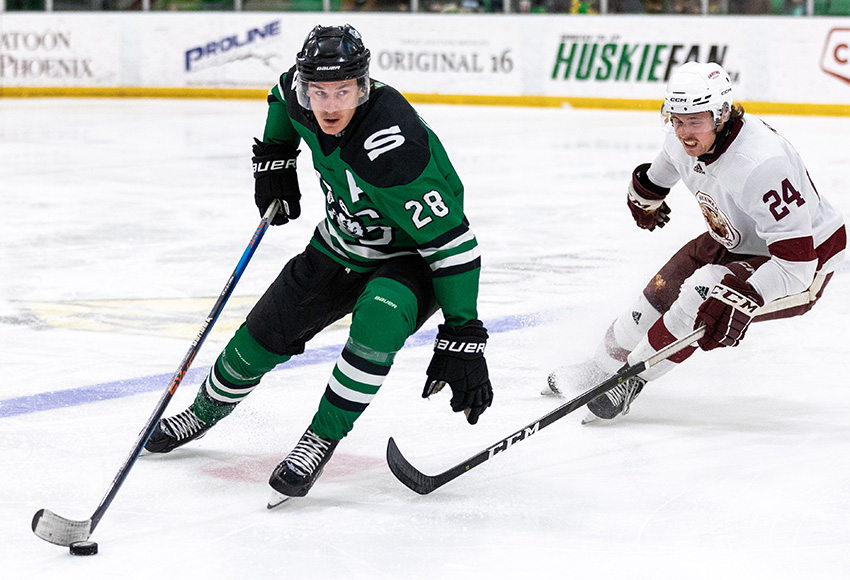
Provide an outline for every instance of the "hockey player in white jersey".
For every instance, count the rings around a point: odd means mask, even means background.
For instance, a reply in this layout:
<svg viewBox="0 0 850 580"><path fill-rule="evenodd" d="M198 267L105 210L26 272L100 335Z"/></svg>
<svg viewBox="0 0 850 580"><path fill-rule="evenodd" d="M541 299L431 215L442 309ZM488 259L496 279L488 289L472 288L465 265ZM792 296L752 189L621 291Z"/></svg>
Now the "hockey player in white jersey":
<svg viewBox="0 0 850 580"><path fill-rule="evenodd" d="M588 420L611 419L626 412L647 381L656 379L687 359L698 348L705 350L739 345L751 321L797 316L809 310L818 300L845 252L846 232L843 218L816 188L801 159L790 143L761 120L745 112L739 103L733 103L733 89L728 75L719 64L688 62L675 71L669 80L661 113L667 133L662 149L653 162L637 166L628 185L627 204L638 226L651 232L668 222L670 209L665 200L671 188L680 181L694 194L709 230L686 244L655 275L631 307L614 321L592 359L584 363L559 368L549 375L543 394L558 394L568 389L589 389L628 364L636 364L704 324L705 334L698 342L590 402Z"/></svg>

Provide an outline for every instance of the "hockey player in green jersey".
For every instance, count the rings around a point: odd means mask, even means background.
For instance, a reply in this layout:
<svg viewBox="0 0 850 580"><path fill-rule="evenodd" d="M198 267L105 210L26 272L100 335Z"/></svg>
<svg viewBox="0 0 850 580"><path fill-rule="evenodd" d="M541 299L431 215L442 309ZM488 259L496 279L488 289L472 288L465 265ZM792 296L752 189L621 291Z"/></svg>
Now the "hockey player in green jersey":
<svg viewBox="0 0 850 580"><path fill-rule="evenodd" d="M309 148L326 204L326 212L304 252L289 261L221 353L189 409L159 422L145 447L151 453L166 453L199 437L228 414L258 384L265 373L303 351L306 342L330 324L351 312L350 335L331 375L312 421L297 445L272 474L269 485L276 491L269 505L308 493L338 444L377 393L404 341L440 308L443 312L422 397L427 397L449 384L452 410L465 412L468 423L474 424L491 403L493 396L484 354L488 334L477 314L480 259L477 241L463 212L463 186L438 138L397 90L369 78L369 52L355 28L317 26L310 32L292 67L269 92L267 117L263 138L254 145L255 201L262 215L275 199L283 206L272 222L275 226L299 217L301 196L295 166L300 142Z"/></svg>

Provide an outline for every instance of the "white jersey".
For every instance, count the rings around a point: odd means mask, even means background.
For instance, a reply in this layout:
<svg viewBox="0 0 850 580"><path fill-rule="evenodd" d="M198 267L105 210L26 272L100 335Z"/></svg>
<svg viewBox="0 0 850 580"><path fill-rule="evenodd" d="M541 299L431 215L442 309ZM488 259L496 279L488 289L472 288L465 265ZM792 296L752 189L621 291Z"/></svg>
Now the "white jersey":
<svg viewBox="0 0 850 580"><path fill-rule="evenodd" d="M815 188L799 155L787 141L757 117L746 114L740 122L735 120L729 138L719 151L699 158L688 156L673 132L666 139L662 149L646 173L651 182L668 189L681 180L697 199L711 235L732 253L771 257L747 280L766 302L803 291L809 287L817 270L830 273L843 260L846 240L843 217Z"/></svg>

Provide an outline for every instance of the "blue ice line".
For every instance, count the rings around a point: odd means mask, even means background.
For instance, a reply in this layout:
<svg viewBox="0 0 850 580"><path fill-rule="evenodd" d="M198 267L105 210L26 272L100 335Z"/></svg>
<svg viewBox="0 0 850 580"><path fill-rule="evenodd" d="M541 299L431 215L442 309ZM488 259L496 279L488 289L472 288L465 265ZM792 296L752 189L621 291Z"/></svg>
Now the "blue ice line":
<svg viewBox="0 0 850 580"><path fill-rule="evenodd" d="M159 374L37 394L0 400L0 418L76 406L89 403L119 398L164 389L172 378L174 374ZM333 345L306 350L303 354L296 356L280 367L281 372L287 368L311 365L335 361L339 356L343 345ZM501 333L537 325L544 317L537 315L523 315L487 320L488 333ZM406 349L432 344L434 337L434 329L419 331L405 342ZM182 382L199 383L209 372L209 367L189 369Z"/></svg>

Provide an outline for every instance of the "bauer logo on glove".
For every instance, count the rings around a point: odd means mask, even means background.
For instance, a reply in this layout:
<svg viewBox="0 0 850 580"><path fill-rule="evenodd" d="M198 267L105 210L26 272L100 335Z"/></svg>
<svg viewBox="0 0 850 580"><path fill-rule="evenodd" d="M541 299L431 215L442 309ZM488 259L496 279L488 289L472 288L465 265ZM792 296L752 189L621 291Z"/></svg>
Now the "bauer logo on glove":
<svg viewBox="0 0 850 580"><path fill-rule="evenodd" d="M447 384L451 387L452 395L450 406L454 412L464 412L469 424L477 423L479 416L492 404L493 394L484 353L488 336L486 329L480 320L473 320L459 327L439 325L434 347L434 354L427 370L427 378L422 397L427 398L438 392Z"/></svg>
<svg viewBox="0 0 850 580"><path fill-rule="evenodd" d="M296 158L290 159L278 159L262 162L257 162L253 163L253 172L256 176L258 173L278 171L286 169L296 169Z"/></svg>
<svg viewBox="0 0 850 580"><path fill-rule="evenodd" d="M439 350L462 354L483 354L486 346L486 342L461 342L438 338L437 337L435 340L434 350Z"/></svg>

